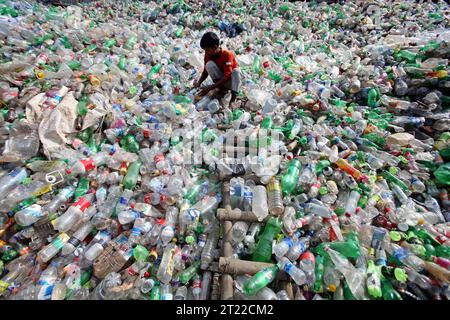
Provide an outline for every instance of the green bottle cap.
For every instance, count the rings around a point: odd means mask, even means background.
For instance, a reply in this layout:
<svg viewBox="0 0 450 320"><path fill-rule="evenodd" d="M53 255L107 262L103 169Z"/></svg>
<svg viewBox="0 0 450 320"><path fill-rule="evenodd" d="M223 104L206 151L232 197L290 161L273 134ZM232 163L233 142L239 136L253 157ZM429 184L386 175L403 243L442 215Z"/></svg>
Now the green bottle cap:
<svg viewBox="0 0 450 320"><path fill-rule="evenodd" d="M395 231L390 231L389 236L390 234L390 238L394 241L397 242L401 240L401 234L399 232Z"/></svg>
<svg viewBox="0 0 450 320"><path fill-rule="evenodd" d="M405 270L400 268L395 268L394 273L396 279L401 282L406 282L408 278L407 274Z"/></svg>
<svg viewBox="0 0 450 320"><path fill-rule="evenodd" d="M322 195L324 195L328 193L328 191L326 187L325 186L321 186L319 189L319 193Z"/></svg>
<svg viewBox="0 0 450 320"><path fill-rule="evenodd" d="M341 207L339 207L335 209L334 212L335 212L337 216L342 216L345 212L345 208Z"/></svg>
<svg viewBox="0 0 450 320"><path fill-rule="evenodd" d="M190 235L185 238L185 242L188 244L190 244L194 243L195 239L193 236Z"/></svg>
<svg viewBox="0 0 450 320"><path fill-rule="evenodd" d="M398 169L394 167L390 167L389 170L389 171L391 174L396 175L398 173Z"/></svg>

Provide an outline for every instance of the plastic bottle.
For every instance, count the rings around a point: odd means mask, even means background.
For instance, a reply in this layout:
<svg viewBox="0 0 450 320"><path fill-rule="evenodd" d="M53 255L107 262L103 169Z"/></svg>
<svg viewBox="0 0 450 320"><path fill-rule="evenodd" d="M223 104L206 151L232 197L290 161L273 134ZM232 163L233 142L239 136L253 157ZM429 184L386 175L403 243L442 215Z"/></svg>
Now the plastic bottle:
<svg viewBox="0 0 450 320"><path fill-rule="evenodd" d="M53 225L58 231L65 232L71 229L75 222L80 218L83 213L91 204L91 202L94 198L94 194L89 194L84 197L80 197L78 201L73 204L63 215L54 220Z"/></svg>
<svg viewBox="0 0 450 320"><path fill-rule="evenodd" d="M291 262L285 257L281 257L278 263L280 265L280 269L282 269L287 273L288 273L294 282L298 285L303 285L306 281L306 276L304 272L298 268Z"/></svg>
<svg viewBox="0 0 450 320"><path fill-rule="evenodd" d="M272 249L272 242L276 234L278 234L281 230L281 223L277 218L271 217L267 222L262 233L259 238L251 258L252 261L269 262L271 261Z"/></svg>
<svg viewBox="0 0 450 320"><path fill-rule="evenodd" d="M248 296L253 296L257 294L260 290L264 288L273 281L275 277L279 270L279 265L275 265L272 267L264 268L259 271L252 277L244 282L243 289L244 294Z"/></svg>
<svg viewBox="0 0 450 320"><path fill-rule="evenodd" d="M267 192L265 187L260 185L256 185L253 191L253 195L252 210L255 214L258 220L259 221L263 221L268 214L269 214L268 205Z"/></svg>
<svg viewBox="0 0 450 320"><path fill-rule="evenodd" d="M268 199L268 208L270 213L276 215L280 215L284 212L284 208L282 200L281 187L279 181L275 178L273 177L269 183L267 187Z"/></svg>

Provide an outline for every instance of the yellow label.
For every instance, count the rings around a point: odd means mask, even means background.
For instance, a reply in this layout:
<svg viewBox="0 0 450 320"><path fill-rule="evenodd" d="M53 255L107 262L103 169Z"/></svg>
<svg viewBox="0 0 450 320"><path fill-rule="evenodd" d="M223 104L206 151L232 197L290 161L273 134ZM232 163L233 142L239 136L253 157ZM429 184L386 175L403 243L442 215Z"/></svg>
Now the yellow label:
<svg viewBox="0 0 450 320"><path fill-rule="evenodd" d="M281 187L280 183L276 180L272 180L267 186L267 191L281 191Z"/></svg>
<svg viewBox="0 0 450 320"><path fill-rule="evenodd" d="M173 274L174 266L174 251L176 250L172 249L170 254L170 258L167 265L167 272L170 276L171 275Z"/></svg>
<svg viewBox="0 0 450 320"><path fill-rule="evenodd" d="M436 72L437 77L439 78L443 78L447 77L448 73L446 70L440 70Z"/></svg>
<svg viewBox="0 0 450 320"><path fill-rule="evenodd" d="M4 281L0 280L0 293L4 292L9 286L10 284Z"/></svg>
<svg viewBox="0 0 450 320"><path fill-rule="evenodd" d="M53 185L49 184L47 185L46 185L40 188L36 191L33 194L33 196L37 197L49 192L52 191L52 186Z"/></svg>

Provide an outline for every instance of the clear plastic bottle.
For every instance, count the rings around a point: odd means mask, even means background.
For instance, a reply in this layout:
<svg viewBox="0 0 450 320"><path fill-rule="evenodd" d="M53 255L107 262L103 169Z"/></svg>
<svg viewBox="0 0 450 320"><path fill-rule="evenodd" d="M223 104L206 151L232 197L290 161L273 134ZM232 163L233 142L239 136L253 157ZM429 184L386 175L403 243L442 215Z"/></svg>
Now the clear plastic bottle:
<svg viewBox="0 0 450 320"><path fill-rule="evenodd" d="M302 285L306 283L306 276L304 272L297 267L285 257L283 257L278 260L278 264L280 265L280 269L282 269L287 273L288 273L294 282L298 285Z"/></svg>
<svg viewBox="0 0 450 320"><path fill-rule="evenodd" d="M91 193L79 198L77 202L76 202L61 216L54 220L54 228L62 232L65 232L71 229L78 219L80 219L83 213L91 204L94 198L94 194Z"/></svg>
<svg viewBox="0 0 450 320"><path fill-rule="evenodd" d="M268 198L268 208L270 213L274 215L280 215L282 214L284 210L281 185L278 180L274 177L273 177L267 186Z"/></svg>
<svg viewBox="0 0 450 320"><path fill-rule="evenodd" d="M0 181L0 199L2 199L7 196L9 191L13 189L28 176L26 169L18 167L17 167L6 175L1 178Z"/></svg>
<svg viewBox="0 0 450 320"><path fill-rule="evenodd" d="M233 224L232 230L231 228L232 243L235 245L243 241L247 233L247 231L249 227L249 223L242 221L238 221Z"/></svg>
<svg viewBox="0 0 450 320"><path fill-rule="evenodd" d="M80 244L90 233L93 229L94 227L90 221L88 221L77 230L64 245L61 252L61 255L66 256L72 253Z"/></svg>
<svg viewBox="0 0 450 320"><path fill-rule="evenodd" d="M257 185L254 189L253 192L252 212L257 216L258 221L262 221L269 215L268 204L267 191L265 187L261 185Z"/></svg>
<svg viewBox="0 0 450 320"><path fill-rule="evenodd" d="M45 215L43 211L41 206L37 204L33 204L33 205L23 209L15 214L14 218L18 225L23 226L23 227L32 225Z"/></svg>

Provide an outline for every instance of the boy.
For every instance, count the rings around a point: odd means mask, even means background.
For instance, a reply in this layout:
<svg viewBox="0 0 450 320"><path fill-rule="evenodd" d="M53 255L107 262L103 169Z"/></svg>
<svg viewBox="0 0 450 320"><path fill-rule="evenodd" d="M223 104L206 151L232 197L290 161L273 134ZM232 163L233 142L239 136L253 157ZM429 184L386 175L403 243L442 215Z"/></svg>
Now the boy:
<svg viewBox="0 0 450 320"><path fill-rule="evenodd" d="M198 88L201 84L209 75L215 84L209 86L203 87L200 93L201 96L205 95L212 90L218 88L224 91L231 90L232 97L231 98L229 107L233 109L235 101L240 89L240 73L238 68L238 64L236 60L233 52L221 48L218 36L212 32L207 32L202 36L200 43L201 48L205 50L204 63L205 63L203 72L198 80L194 82L194 88Z"/></svg>

